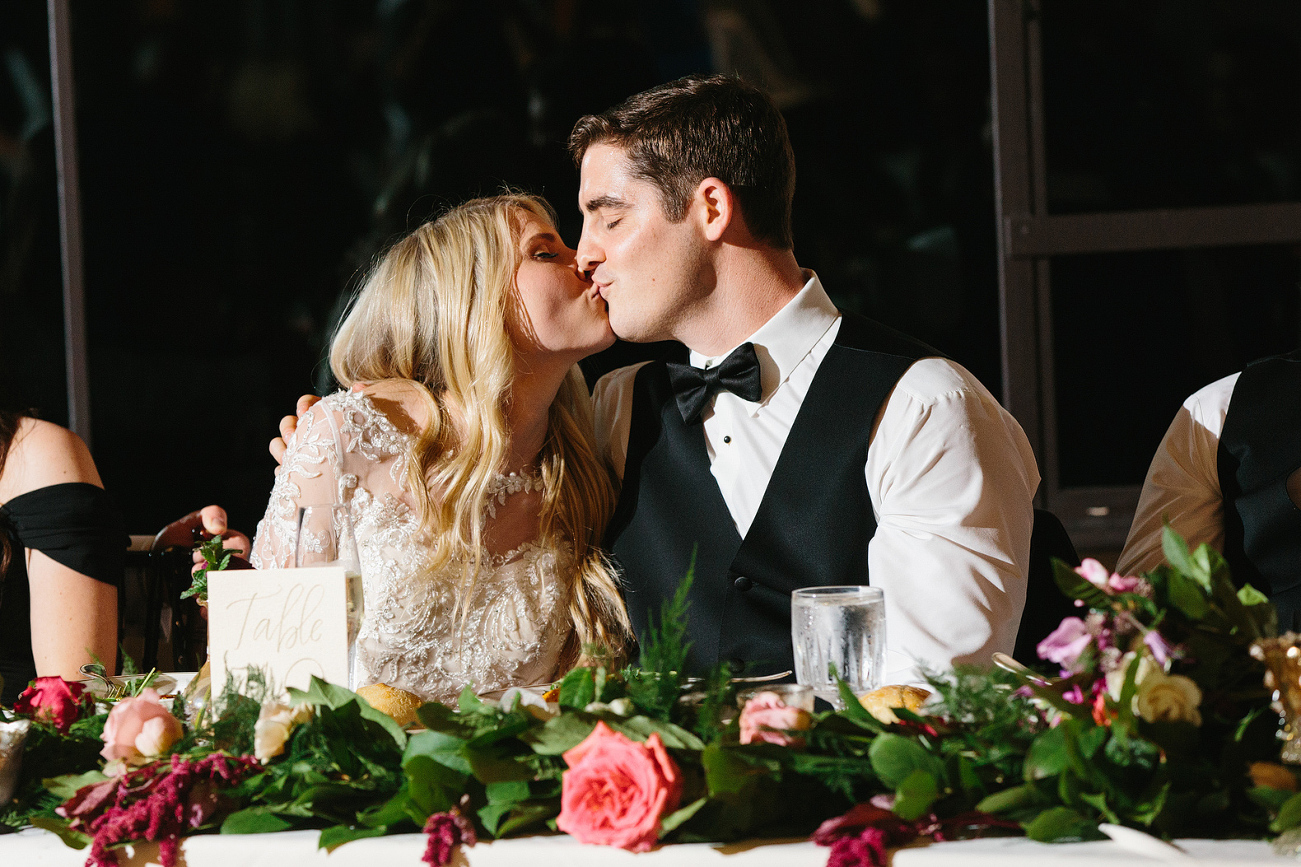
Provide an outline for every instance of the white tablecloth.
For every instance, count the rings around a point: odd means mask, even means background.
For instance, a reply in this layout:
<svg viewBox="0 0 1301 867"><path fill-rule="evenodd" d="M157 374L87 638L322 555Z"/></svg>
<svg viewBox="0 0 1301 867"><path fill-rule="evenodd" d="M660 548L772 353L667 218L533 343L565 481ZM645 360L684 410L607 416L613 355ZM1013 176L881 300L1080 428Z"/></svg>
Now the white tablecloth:
<svg viewBox="0 0 1301 867"><path fill-rule="evenodd" d="M606 847L584 846L565 836L519 838L482 843L465 851L469 867L602 867L634 864L638 867L824 867L830 850L805 841L759 841L737 844L690 844L667 846L641 856ZM330 853L318 849L315 830L257 835L209 835L187 838L182 845L182 867L297 867L302 864L329 867L419 867L426 842L422 834L408 834L350 842ZM909 847L895 852L892 867L1038 867L1043 864L1077 867L1147 867L1160 862L1128 852L1112 842L1053 845L1036 843L1022 838L995 838ZM86 851L69 849L55 836L36 829L0 837L0 867L79 867L85 863ZM1198 863L1218 867L1259 867L1266 864L1297 865L1298 861L1275 857L1265 842L1190 840L1178 844ZM123 867L146 867L157 863L157 846L146 845L119 854Z"/></svg>

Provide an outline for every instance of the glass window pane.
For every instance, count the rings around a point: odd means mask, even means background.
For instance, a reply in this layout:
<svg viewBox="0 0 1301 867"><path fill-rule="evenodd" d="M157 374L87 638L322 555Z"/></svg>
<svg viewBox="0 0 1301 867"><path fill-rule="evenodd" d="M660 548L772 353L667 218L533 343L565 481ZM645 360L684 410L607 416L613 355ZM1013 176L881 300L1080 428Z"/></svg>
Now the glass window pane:
<svg viewBox="0 0 1301 867"><path fill-rule="evenodd" d="M1206 384L1241 369L1248 361L1301 347L1301 305L1297 296L1301 265L1297 248L1271 246L1056 257L1052 262L1053 352L1056 395L1057 448L1062 487L1141 484L1163 434L1185 398Z"/></svg>
<svg viewBox="0 0 1301 867"><path fill-rule="evenodd" d="M1044 104L1049 211L1055 213L1236 204L1301 199L1301 86L1301 4L1269 0L1048 0L1042 3Z"/></svg>

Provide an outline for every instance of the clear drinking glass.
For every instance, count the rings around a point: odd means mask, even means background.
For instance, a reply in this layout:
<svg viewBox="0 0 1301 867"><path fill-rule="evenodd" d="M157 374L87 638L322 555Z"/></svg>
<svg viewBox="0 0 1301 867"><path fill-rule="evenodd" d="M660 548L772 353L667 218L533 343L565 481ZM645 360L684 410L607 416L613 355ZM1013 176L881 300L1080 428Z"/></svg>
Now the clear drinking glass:
<svg viewBox="0 0 1301 867"><path fill-rule="evenodd" d="M336 504L303 506L298 510L298 529L295 550L295 566L300 568L309 567L342 567L345 571L347 591L348 689L355 689L359 686L356 662L356 642L364 614L364 594L359 553L348 508Z"/></svg>
<svg viewBox="0 0 1301 867"><path fill-rule="evenodd" d="M833 671L859 695L879 687L883 676L886 645L884 595L882 589L865 586L828 586L804 588L792 592L791 609L791 625L796 677L799 684L812 687L815 695L827 701L838 709L843 709Z"/></svg>

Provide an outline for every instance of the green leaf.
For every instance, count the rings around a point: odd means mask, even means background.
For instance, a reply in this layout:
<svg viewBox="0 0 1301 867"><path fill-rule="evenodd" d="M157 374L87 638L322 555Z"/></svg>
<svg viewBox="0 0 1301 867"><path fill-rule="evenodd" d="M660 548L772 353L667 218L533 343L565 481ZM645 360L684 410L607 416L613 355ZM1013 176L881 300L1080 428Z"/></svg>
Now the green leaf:
<svg viewBox="0 0 1301 867"><path fill-rule="evenodd" d="M1269 828L1273 833L1280 833L1301 824L1301 793L1297 793L1288 798L1281 806L1275 819L1270 823Z"/></svg>
<svg viewBox="0 0 1301 867"><path fill-rule="evenodd" d="M1251 606L1269 603L1269 598L1264 594L1249 584L1243 584L1237 591L1237 595L1240 602L1245 606Z"/></svg>
<svg viewBox="0 0 1301 867"><path fill-rule="evenodd" d="M521 829L549 819L558 814L559 810L558 799L553 799L543 802L536 802L520 804L511 811L504 820L499 822L495 836L502 837Z"/></svg>
<svg viewBox="0 0 1301 867"><path fill-rule="evenodd" d="M414 806L408 790L409 780L402 788L384 803L359 812L357 818L359 823L368 827L384 827L396 825L410 818L410 808Z"/></svg>
<svg viewBox="0 0 1301 867"><path fill-rule="evenodd" d="M403 756L403 767L414 756L425 756L442 765L466 776L471 776L472 770L462 751L466 744L466 740L438 731L426 731L411 735Z"/></svg>
<svg viewBox="0 0 1301 867"><path fill-rule="evenodd" d="M883 784L890 788L897 788L913 771L922 770L939 779L943 774L943 763L939 758L929 753L918 743L908 738L890 733L883 733L874 740L869 750L869 757L874 771Z"/></svg>
<svg viewBox="0 0 1301 867"><path fill-rule="evenodd" d="M1191 619L1195 621L1201 621L1206 615L1208 608L1207 598L1203 589L1194 578L1179 570L1169 572L1168 583L1168 590L1171 603Z"/></svg>
<svg viewBox="0 0 1301 867"><path fill-rule="evenodd" d="M313 675L310 681L309 688L305 691L292 688L288 690L291 703L296 704L306 702L318 707L327 707L333 710L340 710L353 701L358 704L361 717L376 723L391 735L399 748L404 748L408 740L404 730L388 715L375 709L362 697L344 687L324 681Z"/></svg>
<svg viewBox="0 0 1301 867"><path fill-rule="evenodd" d="M389 832L386 826L368 827L337 825L321 831L318 840L318 848L331 851L348 842L359 839L384 836Z"/></svg>
<svg viewBox="0 0 1301 867"><path fill-rule="evenodd" d="M1166 560L1174 570L1190 576L1196 569L1189 551L1186 541L1167 524L1163 526L1162 537L1162 548ZM1209 587L1205 588L1209 591Z"/></svg>
<svg viewBox="0 0 1301 867"><path fill-rule="evenodd" d="M976 804L975 809L980 812L991 813L999 813L1023 808L1040 802L1042 798L1037 789L1031 783L1018 786L990 794Z"/></svg>
<svg viewBox="0 0 1301 867"><path fill-rule="evenodd" d="M1110 598L1105 591L1080 576L1069 564L1055 558L1053 560L1054 580L1061 591L1070 598L1082 600L1087 606L1094 608L1107 608L1110 604Z"/></svg>
<svg viewBox="0 0 1301 867"><path fill-rule="evenodd" d="M1285 790L1276 789L1264 786L1256 786L1249 789L1245 793L1250 800L1272 812L1277 812L1290 798L1294 797L1295 793Z"/></svg>
<svg viewBox="0 0 1301 867"><path fill-rule="evenodd" d="M908 821L914 820L929 812L932 805L939 796L939 785L934 775L920 769L912 772L900 783L896 790L896 799L892 809L895 814Z"/></svg>
<svg viewBox="0 0 1301 867"><path fill-rule="evenodd" d="M487 804L478 810L477 814L486 831L496 838L500 824L506 818L513 808L514 804Z"/></svg>
<svg viewBox="0 0 1301 867"><path fill-rule="evenodd" d="M28 822L33 826L56 834L67 847L74 849L82 849L89 845L92 838L84 833L71 829L65 820L53 817L36 815L29 818Z"/></svg>
<svg viewBox="0 0 1301 867"><path fill-rule="evenodd" d="M563 713L545 722L543 726L530 730L522 735L521 739L532 746L534 751L541 755L560 755L576 746L590 735L595 726L595 718L573 713Z"/></svg>
<svg viewBox="0 0 1301 867"><path fill-rule="evenodd" d="M596 700L597 690L593 668L575 668L568 673L561 682L559 696L559 703L562 707L566 707L581 711Z"/></svg>
<svg viewBox="0 0 1301 867"><path fill-rule="evenodd" d="M503 757L494 751L476 750L466 747L465 754L476 778L486 784L497 782L533 779L533 770L525 762L526 756L516 757Z"/></svg>
<svg viewBox="0 0 1301 867"><path fill-rule="evenodd" d="M661 827L658 837L662 839L697 813L708 801L708 797L702 797L664 817L661 821Z"/></svg>
<svg viewBox="0 0 1301 867"><path fill-rule="evenodd" d="M1068 765L1065 739L1066 735L1063 724L1047 730L1038 735L1031 744L1023 764L1024 778L1028 781L1045 779L1062 773Z"/></svg>
<svg viewBox="0 0 1301 867"><path fill-rule="evenodd" d="M636 715L625 719L613 718L606 718L607 725L635 740L645 742L651 734L658 734L665 747L677 749L702 750L705 745L695 734L670 722L663 721L642 715Z"/></svg>
<svg viewBox="0 0 1301 867"><path fill-rule="evenodd" d="M428 755L416 755L403 761L408 783L408 798L427 814L444 811L455 805L463 791L467 776L450 768Z"/></svg>
<svg viewBox="0 0 1301 867"><path fill-rule="evenodd" d="M266 806L254 806L236 812L226 817L221 826L220 834L252 834L276 832L293 829L294 824L276 812L275 808Z"/></svg>
<svg viewBox="0 0 1301 867"><path fill-rule="evenodd" d="M1097 823L1066 807L1055 807L1045 811L1032 821L1024 826L1028 837L1039 842L1061 842L1100 839L1104 838L1097 829Z"/></svg>
<svg viewBox="0 0 1301 867"><path fill-rule="evenodd" d="M76 792L88 785L103 782L110 779L100 771L96 769L82 774L74 775L70 774L42 780L42 786L52 794L65 801L74 796Z"/></svg>
<svg viewBox="0 0 1301 867"><path fill-rule="evenodd" d="M513 804L530 799L529 783L525 780L517 780L515 781L504 781L491 783L486 786L486 796L490 804Z"/></svg>
<svg viewBox="0 0 1301 867"><path fill-rule="evenodd" d="M758 778L765 775L766 769L750 762L733 750L723 748L716 742L708 746L701 752L701 760L705 773L707 790L710 797L726 799L730 796L742 795L752 790Z"/></svg>

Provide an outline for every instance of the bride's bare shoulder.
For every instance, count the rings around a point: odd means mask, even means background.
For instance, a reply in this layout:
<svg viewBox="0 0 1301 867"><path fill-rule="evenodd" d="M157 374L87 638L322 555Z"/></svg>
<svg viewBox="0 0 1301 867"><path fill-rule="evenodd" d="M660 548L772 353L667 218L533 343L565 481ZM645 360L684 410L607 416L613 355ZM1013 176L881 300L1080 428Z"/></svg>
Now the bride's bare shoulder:
<svg viewBox="0 0 1301 867"><path fill-rule="evenodd" d="M421 386L408 380L398 380L394 379L370 383L361 389L375 407L386 416L395 427L407 434L416 435L429 423L429 411L427 394Z"/></svg>

